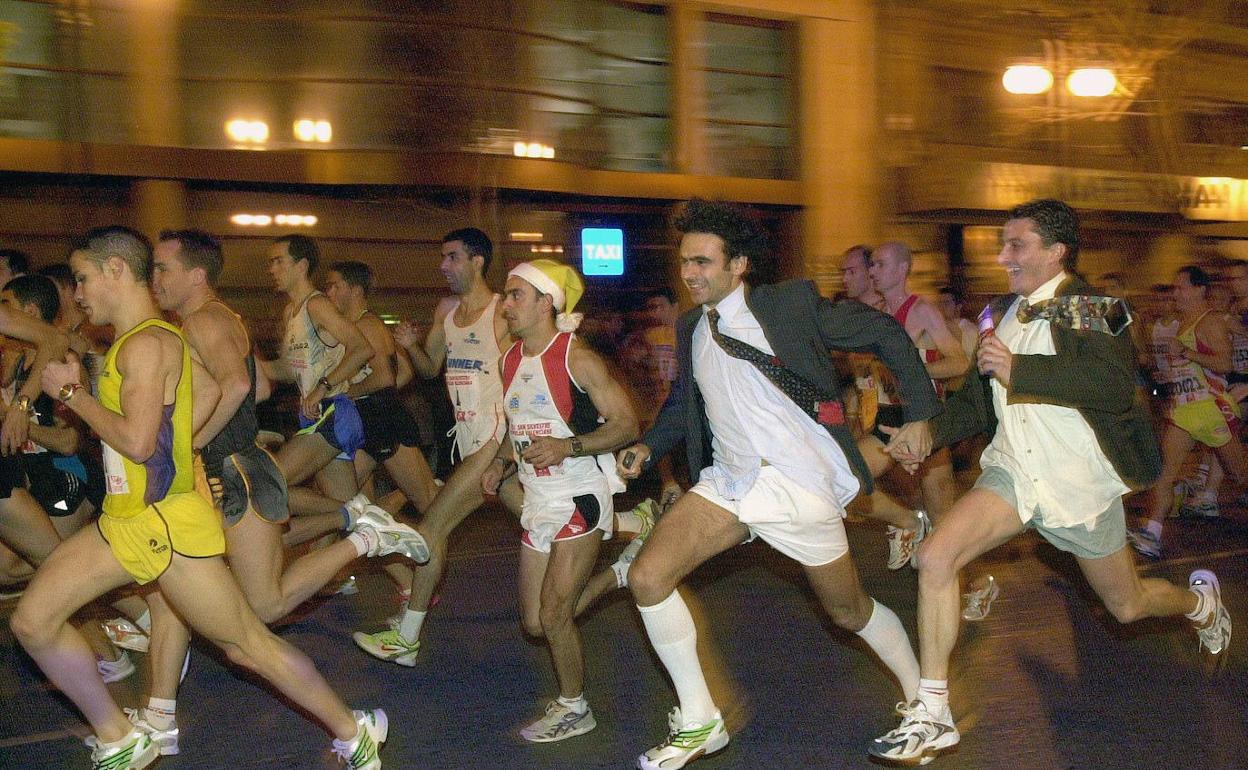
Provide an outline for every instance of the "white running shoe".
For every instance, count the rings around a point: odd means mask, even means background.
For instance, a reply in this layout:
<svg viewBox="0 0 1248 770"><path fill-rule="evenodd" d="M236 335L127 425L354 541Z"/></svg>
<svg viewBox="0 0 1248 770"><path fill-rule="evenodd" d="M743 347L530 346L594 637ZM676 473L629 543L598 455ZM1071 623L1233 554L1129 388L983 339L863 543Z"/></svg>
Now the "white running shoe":
<svg viewBox="0 0 1248 770"><path fill-rule="evenodd" d="M380 709L358 710L352 712L360 729L355 738L349 741L333 740L332 751L345 762L347 770L380 770L382 766L379 753L388 736L388 720L384 711Z"/></svg>
<svg viewBox="0 0 1248 770"><path fill-rule="evenodd" d="M1202 569L1193 571L1189 577L1189 589L1201 595L1205 602L1211 604L1211 612L1206 615L1209 619L1207 623L1196 628L1201 646L1214 655L1222 653L1229 645L1232 633L1232 624L1230 616L1220 596L1220 587L1216 575L1211 571Z"/></svg>
<svg viewBox="0 0 1248 770"><path fill-rule="evenodd" d="M347 529L354 529L357 520L367 507L373 503L369 500L361 491L344 503L343 507L347 510L350 521L350 525Z"/></svg>
<svg viewBox="0 0 1248 770"><path fill-rule="evenodd" d="M110 683L122 680L135 673L135 665L126 650L121 650L120 657L115 661L97 660L97 670L105 683Z"/></svg>
<svg viewBox="0 0 1248 770"><path fill-rule="evenodd" d="M179 754L179 730L176 723L169 729L163 730L154 727L143 717L142 709L125 708L124 712L131 723L140 730L146 732L158 748L160 756Z"/></svg>
<svg viewBox="0 0 1248 770"><path fill-rule="evenodd" d="M150 645L150 639L147 633L128 618L122 617L116 617L100 623L101 628L110 641L117 647L142 653L147 653Z"/></svg>
<svg viewBox="0 0 1248 770"><path fill-rule="evenodd" d="M371 634L355 632L352 637L358 647L374 657L408 667L414 667L420 646L420 640L408 642L396 628Z"/></svg>
<svg viewBox="0 0 1248 770"><path fill-rule="evenodd" d="M889 557L887 566L891 570L900 570L908 564L912 567L916 567L916 555L919 546L931 529L930 519L924 510L915 510L917 526L913 531L889 525L886 530L889 546Z"/></svg>
<svg viewBox="0 0 1248 770"><path fill-rule="evenodd" d="M559 741L589 732L597 726L591 709L587 705L585 713L578 713L573 711L557 700L553 700L547 707L543 716L519 731L522 738L531 742L543 743Z"/></svg>
<svg viewBox="0 0 1248 770"><path fill-rule="evenodd" d="M160 755L159 749L148 733L136 727L126 736L122 745L106 748L95 735L87 737L84 742L91 750L92 770L142 770L158 759Z"/></svg>
<svg viewBox="0 0 1248 770"><path fill-rule="evenodd" d="M966 603L962 613L962 618L967 621L981 621L988 616L993 602L999 596L1000 590L992 575L988 575L985 586L962 595Z"/></svg>
<svg viewBox="0 0 1248 770"><path fill-rule="evenodd" d="M400 553L418 564L427 564L430 555L428 545L423 536L411 527L398 522L383 509L371 504L366 506L356 519L353 526L353 530L367 530L376 537L370 539L370 544L374 541L378 544L366 554L371 557Z"/></svg>
<svg viewBox="0 0 1248 770"><path fill-rule="evenodd" d="M912 765L926 765L935 759L937 755L954 747L961 738L947 706L938 714L931 714L921 701L915 700L907 708L907 712L898 727L886 734L873 740L868 750L871 756L887 761Z"/></svg>
<svg viewBox="0 0 1248 770"><path fill-rule="evenodd" d="M726 747L729 742L729 736L720 712L716 711L708 722L685 722L678 707L669 712L669 735L664 742L649 750L638 758L638 769L643 770L675 770L700 757L712 754Z"/></svg>

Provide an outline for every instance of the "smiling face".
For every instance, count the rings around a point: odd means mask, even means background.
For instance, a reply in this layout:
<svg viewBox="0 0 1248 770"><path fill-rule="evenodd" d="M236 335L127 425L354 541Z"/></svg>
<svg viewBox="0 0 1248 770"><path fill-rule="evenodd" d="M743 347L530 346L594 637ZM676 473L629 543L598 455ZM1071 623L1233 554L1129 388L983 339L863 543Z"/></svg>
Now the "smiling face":
<svg viewBox="0 0 1248 770"><path fill-rule="evenodd" d="M743 256L729 258L725 250L725 242L720 236L708 233L689 232L682 237L680 245L680 262L681 276L695 304L714 306L741 285L748 267L748 258Z"/></svg>
<svg viewBox="0 0 1248 770"><path fill-rule="evenodd" d="M1008 220L1004 227L1002 237L1003 245L997 261L1006 271L1010 291L1025 297L1062 272L1062 260L1066 247L1058 242L1045 247L1041 235L1036 231L1034 221L1028 218Z"/></svg>

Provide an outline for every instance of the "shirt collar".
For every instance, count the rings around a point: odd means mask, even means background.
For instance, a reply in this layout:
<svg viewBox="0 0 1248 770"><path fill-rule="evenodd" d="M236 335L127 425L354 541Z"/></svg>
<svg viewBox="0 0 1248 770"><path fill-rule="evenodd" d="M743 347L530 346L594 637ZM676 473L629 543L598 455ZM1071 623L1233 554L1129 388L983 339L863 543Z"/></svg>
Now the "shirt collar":
<svg viewBox="0 0 1248 770"><path fill-rule="evenodd" d="M1040 301L1051 299L1056 295L1056 291L1060 284L1069 277L1065 271L1061 271L1054 277L1039 287L1030 294L1024 297L1030 305Z"/></svg>
<svg viewBox="0 0 1248 770"><path fill-rule="evenodd" d="M745 305L745 283L741 282L734 290L717 304L714 308L718 311L721 322L727 322L732 320ZM709 309L705 304L704 307L704 312Z"/></svg>

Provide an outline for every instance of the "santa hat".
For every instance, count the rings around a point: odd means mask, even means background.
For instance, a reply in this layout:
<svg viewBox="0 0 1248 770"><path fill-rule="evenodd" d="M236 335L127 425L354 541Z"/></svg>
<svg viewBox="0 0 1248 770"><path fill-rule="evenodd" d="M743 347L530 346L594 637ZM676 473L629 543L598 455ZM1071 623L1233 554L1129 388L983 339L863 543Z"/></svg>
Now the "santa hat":
<svg viewBox="0 0 1248 770"><path fill-rule="evenodd" d="M571 312L584 292L583 280L576 270L567 265L547 259L540 259L518 264L507 275L519 277L531 284L540 292L551 296L556 313L556 328L562 332L570 332L575 330L581 322L583 314Z"/></svg>

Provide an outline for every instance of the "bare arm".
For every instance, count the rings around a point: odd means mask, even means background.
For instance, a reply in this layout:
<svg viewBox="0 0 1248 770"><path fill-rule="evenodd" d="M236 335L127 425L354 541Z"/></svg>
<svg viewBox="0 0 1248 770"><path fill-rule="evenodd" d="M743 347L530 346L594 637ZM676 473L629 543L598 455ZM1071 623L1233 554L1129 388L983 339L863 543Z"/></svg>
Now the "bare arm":
<svg viewBox="0 0 1248 770"><path fill-rule="evenodd" d="M167 391L174 391L181 368L181 354L176 338L162 330L152 329L139 332L126 340L116 359L116 366L123 379L120 395L121 412L115 412L103 406L88 392L81 390L66 403L109 446L133 462L141 463L150 458L155 449ZM76 362L48 364L41 379L45 391L56 398L64 384L80 381L80 367Z"/></svg>
<svg viewBox="0 0 1248 770"><path fill-rule="evenodd" d="M373 348L360 332L356 325L339 314L329 299L321 295L313 297L307 304L308 313L319 332L324 332L332 339L345 346L344 356L336 367L325 375L331 388L348 380L367 364L374 354Z"/></svg>
<svg viewBox="0 0 1248 770"><path fill-rule="evenodd" d="M939 380L953 378L965 374L970 365L969 359L964 352L961 341L953 336L948 325L935 306L925 300L917 302L911 310L911 315L920 325L923 332L927 334L941 354L941 359L925 363L930 377Z"/></svg>
<svg viewBox="0 0 1248 770"><path fill-rule="evenodd" d="M402 390L413 380L415 373L413 365L409 355L404 348L395 346L393 361L395 365L395 389Z"/></svg>
<svg viewBox="0 0 1248 770"><path fill-rule="evenodd" d="M191 360L192 392L192 415L193 447L198 447L194 440L195 435L199 433L220 401L221 389L197 356L192 353Z"/></svg>
<svg viewBox="0 0 1248 770"><path fill-rule="evenodd" d="M457 302L452 298L443 298L436 307L432 323L422 343L419 339L418 326L411 322L404 322L395 329L395 339L409 354L415 369L423 379L429 379L438 375L445 360L445 333L443 323L448 313L452 312Z"/></svg>
<svg viewBox="0 0 1248 770"><path fill-rule="evenodd" d="M219 390L219 396L210 412L204 413L202 424L196 429L193 444L196 449L201 449L214 439L240 408L250 391L251 383L246 364L249 343L233 315L214 302L186 318L184 332L191 347L203 364L203 378L196 370L196 410L200 411L199 379L210 378Z"/></svg>
<svg viewBox="0 0 1248 770"><path fill-rule="evenodd" d="M576 437L581 442L581 456L601 454L619 448L636 440L639 434L638 421L628 394L610 374L606 365L599 356L587 347L575 341L569 355L569 369L573 377L589 396L604 421L593 431ZM542 468L557 465L572 454L572 439L547 437L536 437L523 453L523 459L537 468Z"/></svg>
<svg viewBox="0 0 1248 770"><path fill-rule="evenodd" d="M1222 373L1233 371L1232 346L1230 336L1230 328L1225 319L1214 314L1208 314L1197 324L1197 338L1212 350L1208 353L1202 353L1184 346L1179 352L1181 356L1208 369Z"/></svg>
<svg viewBox="0 0 1248 770"><path fill-rule="evenodd" d="M17 407L17 402L23 397L30 401L39 395L41 373L51 360L63 360L68 350L68 336L51 326L26 314L3 307L0 311L0 334L35 346L35 354L27 381L15 395L13 402L6 411L0 434L0 447L6 455L18 451L27 438L30 426L29 413Z"/></svg>
<svg viewBox="0 0 1248 770"><path fill-rule="evenodd" d="M370 373L362 382L351 385L349 393L354 399L395 385L395 376L393 362L395 343L384 323L372 313L363 315L356 325L361 334L373 349L374 354L368 362Z"/></svg>

